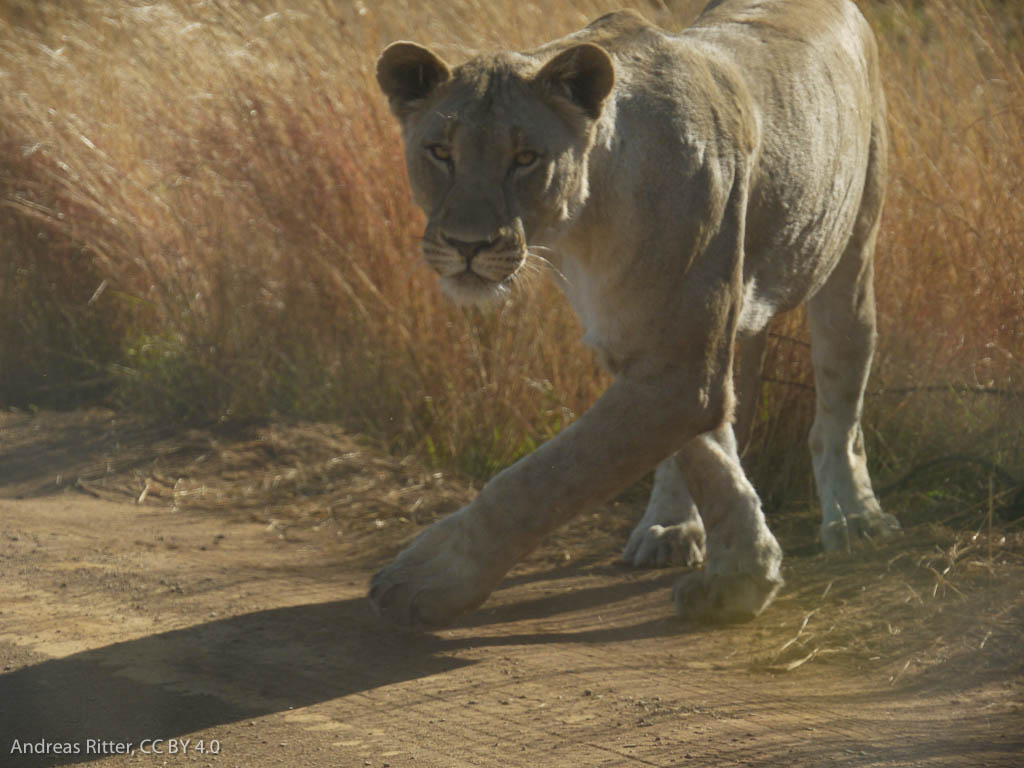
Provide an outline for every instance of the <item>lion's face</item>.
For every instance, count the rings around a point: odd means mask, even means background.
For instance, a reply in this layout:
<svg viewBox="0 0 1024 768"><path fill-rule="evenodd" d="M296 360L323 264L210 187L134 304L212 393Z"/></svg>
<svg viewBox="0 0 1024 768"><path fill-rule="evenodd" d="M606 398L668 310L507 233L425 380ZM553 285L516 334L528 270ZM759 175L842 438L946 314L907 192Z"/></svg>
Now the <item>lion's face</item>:
<svg viewBox="0 0 1024 768"><path fill-rule="evenodd" d="M615 78L609 56L595 45L582 45L561 53L538 71L535 61L519 55L477 58L452 71L431 52L410 43L395 43L384 52L378 65L378 79L403 127L408 172L415 200L429 218L422 242L425 260L440 275L443 289L454 300L465 303L486 301L505 292L526 262L529 244L571 217L587 196L586 157L592 142L593 126Z"/></svg>

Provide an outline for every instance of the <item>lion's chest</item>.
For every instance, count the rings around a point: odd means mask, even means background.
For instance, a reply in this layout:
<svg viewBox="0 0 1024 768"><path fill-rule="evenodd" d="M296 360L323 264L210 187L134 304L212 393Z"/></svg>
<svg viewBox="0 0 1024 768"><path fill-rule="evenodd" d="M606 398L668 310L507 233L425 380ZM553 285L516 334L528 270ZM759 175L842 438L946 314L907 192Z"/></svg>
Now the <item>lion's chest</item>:
<svg viewBox="0 0 1024 768"><path fill-rule="evenodd" d="M579 259L567 258L562 264L562 287L581 323L584 332L582 340L585 345L594 351L603 367L613 373L621 373L632 359L640 353L632 339L631 329L637 325L637 306L624 295L624 286L619 276L613 273L600 274Z"/></svg>

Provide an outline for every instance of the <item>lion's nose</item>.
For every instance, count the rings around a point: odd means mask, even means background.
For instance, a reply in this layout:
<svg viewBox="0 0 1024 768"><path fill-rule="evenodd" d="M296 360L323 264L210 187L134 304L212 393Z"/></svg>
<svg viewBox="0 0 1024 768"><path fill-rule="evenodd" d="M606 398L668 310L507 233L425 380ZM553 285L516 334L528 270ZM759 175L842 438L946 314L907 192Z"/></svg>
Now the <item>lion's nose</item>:
<svg viewBox="0 0 1024 768"><path fill-rule="evenodd" d="M488 240L469 242L456 239L443 235L442 237L446 243L460 253L466 261L467 267L470 266L473 259L479 252L492 245L494 241Z"/></svg>

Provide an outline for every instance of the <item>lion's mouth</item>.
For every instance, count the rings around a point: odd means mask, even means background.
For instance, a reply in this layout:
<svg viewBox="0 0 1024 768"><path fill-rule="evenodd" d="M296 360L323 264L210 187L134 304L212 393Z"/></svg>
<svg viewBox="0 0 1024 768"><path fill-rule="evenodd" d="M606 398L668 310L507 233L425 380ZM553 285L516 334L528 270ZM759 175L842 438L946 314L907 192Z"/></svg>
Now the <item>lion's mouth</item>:
<svg viewBox="0 0 1024 768"><path fill-rule="evenodd" d="M444 292L450 299L459 304L480 304L487 303L503 295L508 289L508 285L513 281L513 275L508 275L503 279L497 280L481 275L473 270L469 265L462 271L450 276L441 276L441 285Z"/></svg>
<svg viewBox="0 0 1024 768"><path fill-rule="evenodd" d="M465 269L455 277L470 285L492 286L500 284L509 278L507 276L501 279L497 279L483 275L473 269L471 265L467 265Z"/></svg>

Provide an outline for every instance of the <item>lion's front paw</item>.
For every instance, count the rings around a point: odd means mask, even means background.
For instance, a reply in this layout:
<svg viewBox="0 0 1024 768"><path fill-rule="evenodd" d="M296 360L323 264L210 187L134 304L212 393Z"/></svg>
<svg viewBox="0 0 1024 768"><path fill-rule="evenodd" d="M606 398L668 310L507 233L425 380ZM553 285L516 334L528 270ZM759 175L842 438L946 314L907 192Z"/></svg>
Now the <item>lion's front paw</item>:
<svg viewBox="0 0 1024 768"><path fill-rule="evenodd" d="M782 551L777 542L768 529L762 523L757 526L752 538L742 535L737 531L717 530L712 533L708 554L708 566L705 570L685 575L677 582L673 596L680 616L710 622L745 621L754 618L768 606L784 583L781 574Z"/></svg>
<svg viewBox="0 0 1024 768"><path fill-rule="evenodd" d="M418 628L443 626L484 601L504 574L503 560L481 545L481 532L472 530L473 522L463 510L429 527L391 563L372 578L369 596L378 614L398 625Z"/></svg>
<svg viewBox="0 0 1024 768"><path fill-rule="evenodd" d="M706 622L720 622L747 621L757 616L770 604L783 583L781 577L770 578L745 572L722 573L717 574L700 571L684 575L675 586L673 596L679 615L684 618L691 618Z"/></svg>
<svg viewBox="0 0 1024 768"><path fill-rule="evenodd" d="M700 523L687 522L664 526L657 524L646 526L641 525L633 530L622 556L622 560L636 567L663 567L673 565L695 567L704 562L705 542L705 531Z"/></svg>
<svg viewBox="0 0 1024 768"><path fill-rule="evenodd" d="M851 542L861 538L873 539L890 537L902 532L901 525L896 517L876 507L859 513L845 516L840 515L836 520L822 522L820 535L823 549L827 551L835 551L848 548Z"/></svg>

